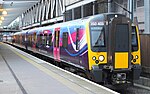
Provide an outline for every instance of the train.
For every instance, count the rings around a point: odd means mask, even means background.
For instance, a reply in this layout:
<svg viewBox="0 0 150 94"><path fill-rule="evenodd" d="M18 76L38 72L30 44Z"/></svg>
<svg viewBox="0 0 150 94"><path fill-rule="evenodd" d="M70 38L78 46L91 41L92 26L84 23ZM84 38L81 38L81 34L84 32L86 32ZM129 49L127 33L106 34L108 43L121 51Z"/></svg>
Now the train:
<svg viewBox="0 0 150 94"><path fill-rule="evenodd" d="M88 17L70 21L55 24L43 27L34 28L29 30L25 30L18 32L13 35L13 44L21 47L27 50L29 50L35 53L39 53L43 55L53 59L56 64L60 66L66 66L71 69L78 72L79 70L85 73L88 78L98 83L101 83L115 85L120 85L124 84L133 83L134 80L138 80L140 76L141 70L140 42L139 33L138 27L132 23L132 22L129 18L122 14L114 13L104 13L102 14L94 15Z"/></svg>

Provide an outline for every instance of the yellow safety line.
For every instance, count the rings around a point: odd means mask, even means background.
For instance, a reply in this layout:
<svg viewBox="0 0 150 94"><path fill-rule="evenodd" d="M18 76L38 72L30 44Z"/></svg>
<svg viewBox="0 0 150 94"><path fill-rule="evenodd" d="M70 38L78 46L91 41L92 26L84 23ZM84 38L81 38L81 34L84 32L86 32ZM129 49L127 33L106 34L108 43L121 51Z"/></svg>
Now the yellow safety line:
<svg viewBox="0 0 150 94"><path fill-rule="evenodd" d="M12 49L11 49L5 45L5 46L16 54L20 57L28 62L36 67L40 70L52 77L60 82L74 91L79 94L87 94L92 93L90 91L86 90L78 85L68 80L53 72L39 64L32 60L21 54L16 51L15 51Z"/></svg>

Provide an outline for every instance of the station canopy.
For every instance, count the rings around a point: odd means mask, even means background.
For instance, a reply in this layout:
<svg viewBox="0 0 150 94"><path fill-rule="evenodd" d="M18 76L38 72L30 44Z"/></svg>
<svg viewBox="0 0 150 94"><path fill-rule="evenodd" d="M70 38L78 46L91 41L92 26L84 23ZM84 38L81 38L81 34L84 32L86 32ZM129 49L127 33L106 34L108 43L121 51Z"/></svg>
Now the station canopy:
<svg viewBox="0 0 150 94"><path fill-rule="evenodd" d="M19 16L28 9L30 8L38 2L41 0L0 0L0 22L2 27L5 26L7 26ZM2 23L1 21L2 19Z"/></svg>

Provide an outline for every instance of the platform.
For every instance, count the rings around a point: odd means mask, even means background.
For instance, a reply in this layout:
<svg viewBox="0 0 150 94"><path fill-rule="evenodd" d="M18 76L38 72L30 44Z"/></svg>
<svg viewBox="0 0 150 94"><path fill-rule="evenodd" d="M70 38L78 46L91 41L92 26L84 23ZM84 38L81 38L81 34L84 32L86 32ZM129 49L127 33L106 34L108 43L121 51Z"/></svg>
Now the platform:
<svg viewBox="0 0 150 94"><path fill-rule="evenodd" d="M118 93L107 88L92 82L86 79L69 72L65 70L59 68L46 62L35 57L17 49L7 44L1 43L0 44L0 94L118 94Z"/></svg>

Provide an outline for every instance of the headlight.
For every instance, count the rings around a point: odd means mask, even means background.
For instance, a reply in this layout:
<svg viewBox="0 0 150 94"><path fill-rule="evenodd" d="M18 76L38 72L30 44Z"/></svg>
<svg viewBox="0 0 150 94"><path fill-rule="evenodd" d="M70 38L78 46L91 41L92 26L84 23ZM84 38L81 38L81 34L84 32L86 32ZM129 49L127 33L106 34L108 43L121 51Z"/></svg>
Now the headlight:
<svg viewBox="0 0 150 94"><path fill-rule="evenodd" d="M94 56L91 58L94 60L96 60L96 57Z"/></svg>
<svg viewBox="0 0 150 94"><path fill-rule="evenodd" d="M101 55L100 54L99 59L101 62L104 61L104 57L105 56Z"/></svg>
<svg viewBox="0 0 150 94"><path fill-rule="evenodd" d="M138 55L136 55L135 58L138 59Z"/></svg>
<svg viewBox="0 0 150 94"><path fill-rule="evenodd" d="M118 16L119 15L115 15L116 19Z"/></svg>

